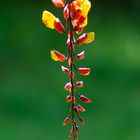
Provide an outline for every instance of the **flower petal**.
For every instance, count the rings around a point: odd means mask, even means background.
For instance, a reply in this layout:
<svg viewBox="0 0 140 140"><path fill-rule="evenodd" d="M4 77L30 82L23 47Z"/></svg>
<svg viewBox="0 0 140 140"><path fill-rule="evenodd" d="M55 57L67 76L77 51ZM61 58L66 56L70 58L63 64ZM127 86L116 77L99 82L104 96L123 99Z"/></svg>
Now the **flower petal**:
<svg viewBox="0 0 140 140"><path fill-rule="evenodd" d="M92 42L93 40L94 42L95 34L94 32L91 32L87 34L87 38L85 42L87 44Z"/></svg>
<svg viewBox="0 0 140 140"><path fill-rule="evenodd" d="M51 57L54 61L58 61L63 62L66 60L66 57L62 54L59 52L55 50L52 50L51 53Z"/></svg>
<svg viewBox="0 0 140 140"><path fill-rule="evenodd" d="M49 28L54 29L55 27L54 26L54 22L56 18L53 14L48 11L43 11L42 18L43 23Z"/></svg>
<svg viewBox="0 0 140 140"><path fill-rule="evenodd" d="M63 33L65 30L64 26L62 24L58 18L56 18L54 22L54 26L57 31L61 33Z"/></svg>

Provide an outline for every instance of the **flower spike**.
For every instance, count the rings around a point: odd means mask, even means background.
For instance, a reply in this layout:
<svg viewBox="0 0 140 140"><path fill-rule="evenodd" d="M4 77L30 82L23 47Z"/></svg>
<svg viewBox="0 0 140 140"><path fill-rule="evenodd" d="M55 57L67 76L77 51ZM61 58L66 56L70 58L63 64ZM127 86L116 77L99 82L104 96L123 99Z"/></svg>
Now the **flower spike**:
<svg viewBox="0 0 140 140"><path fill-rule="evenodd" d="M70 110L67 117L64 119L63 123L64 127L70 123L70 121L72 126L70 131L69 140L78 140L78 136L79 130L77 123L77 119L81 125L85 123L82 117L81 116L81 112L85 112L86 111L84 107L83 107L79 104L79 100L84 103L90 103L91 101L90 99L85 96L80 94L77 92L78 88L82 88L84 86L84 82L76 79L77 74L83 75L85 76L90 74L91 70L90 68L86 68L82 67L78 68L76 64L79 60L83 60L85 57L85 51L81 51L79 54L76 53L78 48L74 46L80 46L84 44L88 44L94 41L95 36L95 32L88 32L82 33L86 25L87 27L88 21L88 14L90 10L91 6L91 2L88 0L52 0L52 2L56 8L62 8L63 10L63 17L65 21L66 24L63 25L61 21L51 13L48 11L44 11L42 15L42 20L43 22L48 28L53 29L60 33L67 33L66 50L67 48L67 56L66 56L55 49L50 52L51 58L55 61L63 62L67 61L66 62L67 67L61 66L61 69L64 74L68 74L68 83L67 81L64 87L65 91L68 91L68 95L66 96L65 101L70 104ZM76 34L78 34L78 38L75 38Z"/></svg>

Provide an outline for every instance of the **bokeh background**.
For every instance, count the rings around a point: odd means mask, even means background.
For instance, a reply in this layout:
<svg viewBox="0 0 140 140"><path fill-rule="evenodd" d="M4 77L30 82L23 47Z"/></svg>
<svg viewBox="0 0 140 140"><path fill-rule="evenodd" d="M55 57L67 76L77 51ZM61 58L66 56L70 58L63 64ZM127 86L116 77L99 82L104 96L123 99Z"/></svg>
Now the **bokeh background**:
<svg viewBox="0 0 140 140"><path fill-rule="evenodd" d="M62 73L60 69L61 63L56 63L50 59L50 50L56 49L66 54L66 45L65 47L66 36L58 34L56 31L47 29L42 23L41 16L43 10L49 10L62 19L62 11L53 7L51 0L20 0L7 0L5 1L0 1L0 140L66 140L70 130L70 126L64 127L63 128L62 123L68 112L70 106L65 101L65 97L67 94L63 88L68 79L68 77ZM77 53L84 49L86 54L86 59L78 63L77 66L87 66L92 68L91 76L86 77L76 75L78 80L84 80L85 84L84 88L79 90L79 92L84 94L92 99L92 103L87 105L82 104L88 111L82 115L85 120L86 124L85 126L80 126L80 131L79 140L140 140L140 0L105 0L92 1L92 8L89 15L89 23L85 30L86 31L96 31L96 38L94 43L75 48Z"/></svg>

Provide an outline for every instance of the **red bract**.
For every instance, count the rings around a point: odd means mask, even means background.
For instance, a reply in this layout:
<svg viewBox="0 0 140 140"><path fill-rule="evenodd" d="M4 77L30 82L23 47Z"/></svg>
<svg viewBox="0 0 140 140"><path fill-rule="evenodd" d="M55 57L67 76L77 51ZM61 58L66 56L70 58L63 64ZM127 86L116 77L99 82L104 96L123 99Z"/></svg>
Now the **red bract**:
<svg viewBox="0 0 140 140"><path fill-rule="evenodd" d="M64 0L52 0L53 4L57 7L60 8L64 7Z"/></svg>
<svg viewBox="0 0 140 140"><path fill-rule="evenodd" d="M63 33L65 30L65 28L62 24L58 18L56 18L54 22L54 26L55 28L58 32Z"/></svg>
<svg viewBox="0 0 140 140"><path fill-rule="evenodd" d="M90 68L79 68L78 72L80 73L78 74L85 75L89 75L90 73Z"/></svg>
<svg viewBox="0 0 140 140"><path fill-rule="evenodd" d="M86 97L87 96L81 95L80 96L80 100L85 103L90 103L92 101Z"/></svg>
<svg viewBox="0 0 140 140"><path fill-rule="evenodd" d="M77 55L77 59L80 60L84 59L85 58L85 54L83 50L82 52Z"/></svg>

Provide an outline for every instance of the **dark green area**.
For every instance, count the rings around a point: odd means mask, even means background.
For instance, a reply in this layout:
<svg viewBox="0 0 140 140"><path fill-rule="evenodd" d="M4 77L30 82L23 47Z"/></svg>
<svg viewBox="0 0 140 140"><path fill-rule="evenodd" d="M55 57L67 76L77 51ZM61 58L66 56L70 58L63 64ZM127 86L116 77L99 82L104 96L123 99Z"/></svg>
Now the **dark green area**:
<svg viewBox="0 0 140 140"><path fill-rule="evenodd" d="M52 6L51 2L46 0L39 1L26 1L9 0L7 1L0 2L0 140L66 140L70 130L70 126L64 127L63 128L62 123L68 112L70 106L65 101L65 97L67 94L63 88L64 84L68 81L68 77L61 72L60 66L67 64L56 63L50 59L50 52L52 49L56 49L66 54L66 45L65 47L66 35L58 34L56 31L48 29L42 24L41 15L43 10L48 10L52 12L57 16L62 18L62 13L61 9L56 9ZM85 30L86 31L96 31L96 38L94 43L76 48L77 52L85 49L86 59L76 64L81 67L84 66L90 67L93 69L90 76L86 77L76 75L78 80L84 80L85 84L84 88L79 90L79 92L84 94L92 99L92 103L87 105L82 105L87 109L87 113L81 114L85 120L86 124L85 126L80 126L80 133L79 140L140 140L140 15L140 2L137 0L130 0L126 1L122 0L112 1L111 0L105 1L104 0L92 2L93 5L89 15L89 23Z"/></svg>

